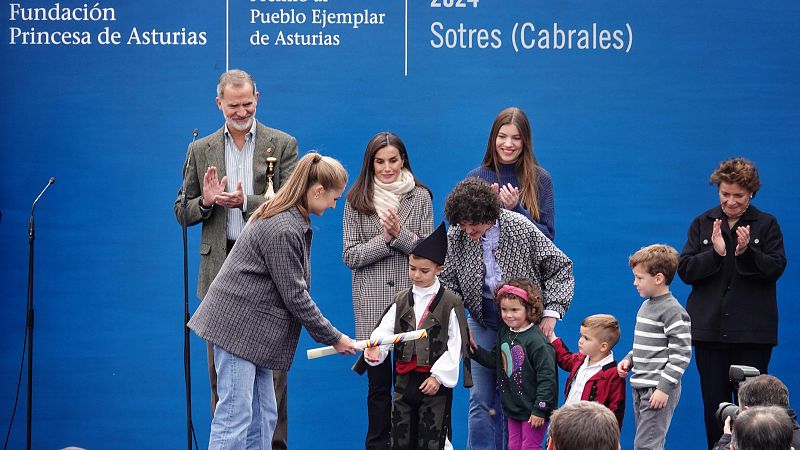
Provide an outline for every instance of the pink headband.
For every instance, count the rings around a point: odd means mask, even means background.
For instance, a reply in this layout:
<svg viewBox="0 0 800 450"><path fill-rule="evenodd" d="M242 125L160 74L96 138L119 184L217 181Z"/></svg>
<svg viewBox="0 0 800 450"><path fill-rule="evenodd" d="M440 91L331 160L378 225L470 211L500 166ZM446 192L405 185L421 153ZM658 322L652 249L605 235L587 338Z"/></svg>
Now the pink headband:
<svg viewBox="0 0 800 450"><path fill-rule="evenodd" d="M506 284L504 285L498 290L497 295L499 296L503 294L508 293L515 295L521 298L526 302L530 301L527 293L524 289L514 286Z"/></svg>

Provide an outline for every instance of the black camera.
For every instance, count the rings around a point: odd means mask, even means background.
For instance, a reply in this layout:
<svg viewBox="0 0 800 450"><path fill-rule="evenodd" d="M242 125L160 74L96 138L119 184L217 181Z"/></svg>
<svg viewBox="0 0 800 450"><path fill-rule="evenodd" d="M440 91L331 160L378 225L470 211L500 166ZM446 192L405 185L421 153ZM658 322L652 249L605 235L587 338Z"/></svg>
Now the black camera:
<svg viewBox="0 0 800 450"><path fill-rule="evenodd" d="M735 404L727 402L720 403L715 415L717 421L720 426L724 426L725 421L729 416L731 419L731 424L732 424L739 412L739 407Z"/></svg>
<svg viewBox="0 0 800 450"><path fill-rule="evenodd" d="M760 371L756 368L742 365L731 365L729 369L729 378L731 382L735 384L737 392L742 383L748 379L760 375ZM739 412L739 408L736 404L727 402L721 402L715 414L716 419L720 426L724 426L725 421L729 416L731 419L731 424L732 424Z"/></svg>

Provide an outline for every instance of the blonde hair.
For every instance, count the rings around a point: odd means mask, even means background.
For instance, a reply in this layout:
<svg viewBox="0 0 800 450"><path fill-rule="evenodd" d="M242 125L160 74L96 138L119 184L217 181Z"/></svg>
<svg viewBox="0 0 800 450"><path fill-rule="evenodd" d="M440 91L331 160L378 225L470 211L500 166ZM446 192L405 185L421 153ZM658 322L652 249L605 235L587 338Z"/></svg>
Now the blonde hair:
<svg viewBox="0 0 800 450"><path fill-rule="evenodd" d="M619 340L620 336L620 329L618 321L613 315L605 314L596 314L587 317L582 321L581 326L594 330L598 333L598 337L601 343L606 341L609 345L609 348L613 348Z"/></svg>
<svg viewBox="0 0 800 450"><path fill-rule="evenodd" d="M299 160L295 169L288 179L279 190L275 197L261 205L251 216L250 221L269 218L296 206L306 220L310 220L306 198L307 191L316 184L320 184L325 190L344 188L347 182L348 174L340 162L333 158L313 152L305 155Z"/></svg>
<svg viewBox="0 0 800 450"><path fill-rule="evenodd" d="M634 269L637 265L641 265L641 269L653 276L662 273L665 278L666 285L669 285L672 281L678 266L679 256L675 248L665 244L654 244L642 248L629 257L629 268Z"/></svg>

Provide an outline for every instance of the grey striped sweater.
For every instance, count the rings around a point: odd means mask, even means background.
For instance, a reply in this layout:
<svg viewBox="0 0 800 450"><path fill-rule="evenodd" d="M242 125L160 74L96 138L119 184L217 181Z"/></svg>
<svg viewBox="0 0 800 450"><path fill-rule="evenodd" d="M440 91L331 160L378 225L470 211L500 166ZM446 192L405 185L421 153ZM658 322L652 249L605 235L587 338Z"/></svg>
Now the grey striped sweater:
<svg viewBox="0 0 800 450"><path fill-rule="evenodd" d="M637 389L656 388L668 394L677 386L691 359L691 325L689 315L670 292L663 295L651 298L643 302L637 314L633 348L624 359L630 360L633 374L630 379L631 387Z"/></svg>

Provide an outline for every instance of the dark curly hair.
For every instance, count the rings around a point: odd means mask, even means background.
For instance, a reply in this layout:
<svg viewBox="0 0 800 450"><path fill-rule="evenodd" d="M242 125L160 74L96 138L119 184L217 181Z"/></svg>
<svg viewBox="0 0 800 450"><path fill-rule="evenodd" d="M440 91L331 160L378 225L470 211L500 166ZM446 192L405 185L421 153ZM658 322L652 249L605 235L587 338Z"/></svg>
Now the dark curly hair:
<svg viewBox="0 0 800 450"><path fill-rule="evenodd" d="M452 226L465 222L472 224L494 224L500 216L500 201L498 193L484 180L472 177L459 182L445 200L445 217Z"/></svg>
<svg viewBox="0 0 800 450"><path fill-rule="evenodd" d="M527 318L530 323L538 323L543 316L544 309L542 295L540 288L527 278L513 278L498 285L494 293L494 302L500 307L501 300L506 299L515 299L520 301L525 307L527 314ZM498 295L497 292L505 285L510 285L524 290L528 295L528 301L525 301L519 297L511 293L505 293Z"/></svg>
<svg viewBox="0 0 800 450"><path fill-rule="evenodd" d="M760 179L755 164L751 161L741 157L735 157L721 162L715 171L710 175L710 184L718 186L722 183L737 184L748 191L754 196L761 187Z"/></svg>

